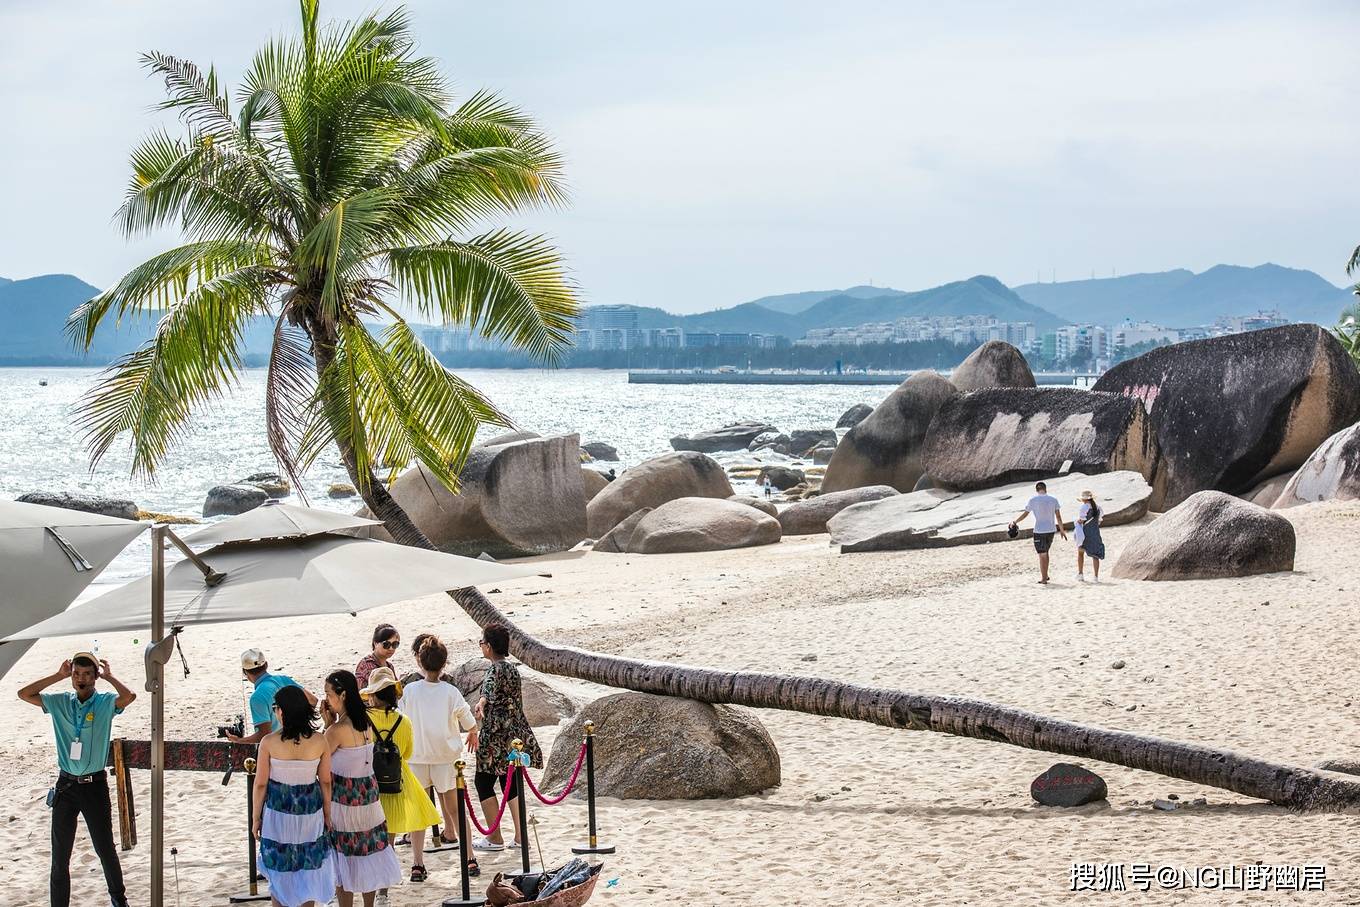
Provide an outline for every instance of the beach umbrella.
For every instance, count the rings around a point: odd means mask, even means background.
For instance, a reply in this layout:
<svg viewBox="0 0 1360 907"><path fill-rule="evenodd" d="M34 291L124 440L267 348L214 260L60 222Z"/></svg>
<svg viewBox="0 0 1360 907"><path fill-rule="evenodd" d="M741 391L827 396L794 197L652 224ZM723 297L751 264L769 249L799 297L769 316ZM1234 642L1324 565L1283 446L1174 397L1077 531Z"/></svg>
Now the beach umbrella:
<svg viewBox="0 0 1360 907"><path fill-rule="evenodd" d="M14 634L65 610L131 540L147 529L148 524L67 509L12 501L0 501L0 602L0 635ZM0 642L0 677L4 676L32 644L35 635L22 641Z"/></svg>
<svg viewBox="0 0 1360 907"><path fill-rule="evenodd" d="M272 499L251 510L205 528L187 536L185 540L194 550L201 551L216 545L239 542L307 537L321 534L381 525L381 521L354 515L288 504Z"/></svg>
<svg viewBox="0 0 1360 907"><path fill-rule="evenodd" d="M263 516L244 514L214 526L215 538L232 540L198 553L162 524L152 526L152 573L6 638L17 639L148 629L151 641L146 648L147 690L152 693L151 790L151 906L163 906L164 698L163 670L172 653L176 636L185 626L313 614L346 613L449 590L532 575L536 570L315 530L330 520L360 519L295 507L280 507ZM243 544L235 536L253 537L271 521L289 536ZM184 552L187 558L165 571L164 552L167 541ZM299 537L303 525L312 529Z"/></svg>
<svg viewBox="0 0 1360 907"><path fill-rule="evenodd" d="M535 570L368 539L324 535L308 538L218 546L198 554L204 563L223 578L215 585L207 585L200 567L187 559L176 564L164 575L164 625L176 631L196 625L310 615L348 613L457 588L533 575ZM18 637L31 638L147 630L153 625L149 604L155 579L153 573L23 630Z"/></svg>

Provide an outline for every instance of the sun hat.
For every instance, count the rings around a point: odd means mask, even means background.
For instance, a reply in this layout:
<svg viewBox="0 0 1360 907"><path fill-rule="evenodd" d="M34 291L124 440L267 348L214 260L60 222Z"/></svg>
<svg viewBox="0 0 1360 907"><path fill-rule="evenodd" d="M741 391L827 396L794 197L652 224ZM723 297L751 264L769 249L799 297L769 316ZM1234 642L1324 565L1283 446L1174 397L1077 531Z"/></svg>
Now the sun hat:
<svg viewBox="0 0 1360 907"><path fill-rule="evenodd" d="M265 655L259 648L251 648L244 651L241 656L241 666L243 671L251 671L267 666L267 661Z"/></svg>
<svg viewBox="0 0 1360 907"><path fill-rule="evenodd" d="M389 686L396 686L398 695L401 693L401 685L390 667L379 667L370 674L368 685L361 689L361 695L370 696Z"/></svg>
<svg viewBox="0 0 1360 907"><path fill-rule="evenodd" d="M1083 490L1079 496L1079 500L1086 501L1090 501L1094 499L1093 493L1089 490Z"/></svg>

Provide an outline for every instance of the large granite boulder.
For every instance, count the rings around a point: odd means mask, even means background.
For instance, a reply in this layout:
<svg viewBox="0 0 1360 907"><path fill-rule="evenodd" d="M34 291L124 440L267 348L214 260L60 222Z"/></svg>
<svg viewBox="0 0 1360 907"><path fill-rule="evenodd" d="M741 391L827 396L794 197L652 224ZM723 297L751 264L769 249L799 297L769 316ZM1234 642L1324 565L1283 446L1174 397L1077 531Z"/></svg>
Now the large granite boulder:
<svg viewBox="0 0 1360 907"><path fill-rule="evenodd" d="M706 453L747 449L753 439L764 432L778 430L773 426L759 421L745 421L726 425L721 428L673 437L670 442L673 449L677 451L696 451Z"/></svg>
<svg viewBox="0 0 1360 907"><path fill-rule="evenodd" d="M617 451L613 446L606 443L597 441L583 444L581 449L595 460L599 460L613 462L619 462L619 456Z"/></svg>
<svg viewBox="0 0 1360 907"><path fill-rule="evenodd" d="M960 395L942 404L932 423L922 448L922 459L935 487L966 491L1054 477L1064 469L1090 474L1124 470L1140 472L1156 489L1159 462L1155 438L1140 401L1119 395L1059 386L1055 388L991 388Z"/></svg>
<svg viewBox="0 0 1360 907"><path fill-rule="evenodd" d="M1328 437L1360 419L1360 373L1335 338L1316 324L1297 324L1157 348L1111 368L1095 383L1094 390L1125 394L1145 402L1165 465L1166 477L1151 505L1155 511L1173 507L1194 493L1208 488L1240 495L1267 478L1300 466Z"/></svg>
<svg viewBox="0 0 1360 907"><path fill-rule="evenodd" d="M774 517L778 517L778 510L774 503L769 499L748 495L735 494L727 499L727 500L753 507L765 514Z"/></svg>
<svg viewBox="0 0 1360 907"><path fill-rule="evenodd" d="M751 506L729 500L703 497L689 497L669 501L658 506L640 520L632 532L627 551L638 554L654 554L721 550L771 544L781 540L780 521Z"/></svg>
<svg viewBox="0 0 1360 907"><path fill-rule="evenodd" d="M827 521L845 508L851 505L898 495L898 491L890 486L878 485L827 493L795 503L785 508L778 516L784 536L815 534L825 532Z"/></svg>
<svg viewBox="0 0 1360 907"><path fill-rule="evenodd" d="M645 507L634 512L616 525L593 544L593 551L612 553L625 553L629 551L629 545L633 532L637 525L653 508Z"/></svg>
<svg viewBox="0 0 1360 907"><path fill-rule="evenodd" d="M583 466L581 470L584 499L587 503L610 484L609 479L598 470Z"/></svg>
<svg viewBox="0 0 1360 907"><path fill-rule="evenodd" d="M843 553L951 546L1008 540L1007 526L1035 492L1032 482L1024 482L999 488L965 492L930 489L848 506L827 521L830 540ZM1047 480L1048 491L1062 503L1064 523L1070 526L1077 512L1079 494L1091 489L1102 511L1101 524L1106 527L1133 522L1146 515L1152 489L1138 472L1123 471L1090 476L1077 473ZM1019 528L1021 538L1032 535L1033 521L1029 520Z"/></svg>
<svg viewBox="0 0 1360 907"><path fill-rule="evenodd" d="M1266 508L1272 508L1293 477L1294 472L1286 472L1265 480L1243 494L1239 495L1242 499Z"/></svg>
<svg viewBox="0 0 1360 907"><path fill-rule="evenodd" d="M596 795L630 799L671 800L698 799L727 799L755 794L780 784L780 758L771 738L753 713L734 707L634 692L610 695L586 705L557 737L544 771L544 789L557 793L566 785L575 765L587 719L595 724L594 755ZM584 784L577 786L574 796L585 797Z"/></svg>
<svg viewBox="0 0 1360 907"><path fill-rule="evenodd" d="M578 704L570 697L551 686L522 666L516 665L521 678L522 703L526 717L532 727L556 726L564 719L577 715ZM486 658L476 657L464 663L453 671L451 678L470 706L474 705L481 697L480 689L490 662Z"/></svg>
<svg viewBox="0 0 1360 907"><path fill-rule="evenodd" d="M768 449L786 455L790 454L789 443L790 439L788 435L774 430L762 432L749 442L747 449L753 452Z"/></svg>
<svg viewBox="0 0 1360 907"><path fill-rule="evenodd" d="M677 451L647 460L625 471L590 501L587 507L588 535L598 539L629 515L644 507L656 507L668 501L684 497L703 497L726 498L734 494L730 482L719 463L704 454L691 451Z"/></svg>
<svg viewBox="0 0 1360 907"><path fill-rule="evenodd" d="M809 455L815 465L828 465L836 449L834 445L823 445L815 448L808 452L808 457Z"/></svg>
<svg viewBox="0 0 1360 907"><path fill-rule="evenodd" d="M788 448L794 457L803 457L815 448L826 445L834 447L837 443L837 436L834 429L794 429L789 434Z"/></svg>
<svg viewBox="0 0 1360 907"><path fill-rule="evenodd" d="M1335 433L1313 452L1305 462L1289 479L1274 502L1255 501L1263 506L1281 508L1327 500L1349 500L1360 499L1360 423Z"/></svg>
<svg viewBox="0 0 1360 907"><path fill-rule="evenodd" d="M19 502L60 508L134 521L138 520L139 508L133 501L82 493L37 491L24 494L15 499Z"/></svg>
<svg viewBox="0 0 1360 907"><path fill-rule="evenodd" d="M586 504L578 438L573 434L546 438L532 438L496 445L477 445L471 449L459 477L459 491L455 495L421 465L406 470L392 484L388 491L439 550L474 557L484 552L496 558L518 557L568 550L586 537ZM373 535L385 537L377 528Z"/></svg>
<svg viewBox="0 0 1360 907"><path fill-rule="evenodd" d="M959 391L963 392L996 387L1019 388L1034 388L1036 383L1031 370L1019 349L1004 341L990 339L975 350L951 373L950 380Z"/></svg>
<svg viewBox="0 0 1360 907"><path fill-rule="evenodd" d="M767 477L773 487L782 491L792 488L804 483L806 479L805 473L801 470L796 468L778 465L769 465L761 468L756 479L758 487L763 485Z"/></svg>
<svg viewBox="0 0 1360 907"><path fill-rule="evenodd" d="M1179 580L1236 577L1293 570L1296 542L1294 527L1284 516L1217 490L1197 492L1161 516L1124 547L1114 565L1112 575L1117 578L1147 580Z"/></svg>
<svg viewBox="0 0 1360 907"><path fill-rule="evenodd" d="M254 484L217 485L209 490L206 496L202 511L204 517L223 515L237 515L256 508L270 499L269 493Z"/></svg>
<svg viewBox="0 0 1360 907"><path fill-rule="evenodd" d="M860 403L854 405L845 411L839 418L836 424L835 428L852 428L867 417L873 412L873 408L867 404Z"/></svg>
<svg viewBox="0 0 1360 907"><path fill-rule="evenodd" d="M542 438L540 434L527 430L516 430L489 438L485 440L478 442L476 446L493 447L529 440L536 440Z"/></svg>
<svg viewBox="0 0 1360 907"><path fill-rule="evenodd" d="M292 491L291 484L287 479L275 472L260 472L247 476L237 484L248 484L257 486L266 492L272 499L282 499L288 497Z"/></svg>
<svg viewBox="0 0 1360 907"><path fill-rule="evenodd" d="M925 469L921 457L921 448L935 414L945 402L959 394L954 385L933 371L923 371L914 374L901 384L866 418L851 429L840 442L827 467L822 486L824 492L874 485L888 485L900 491L909 491Z"/></svg>

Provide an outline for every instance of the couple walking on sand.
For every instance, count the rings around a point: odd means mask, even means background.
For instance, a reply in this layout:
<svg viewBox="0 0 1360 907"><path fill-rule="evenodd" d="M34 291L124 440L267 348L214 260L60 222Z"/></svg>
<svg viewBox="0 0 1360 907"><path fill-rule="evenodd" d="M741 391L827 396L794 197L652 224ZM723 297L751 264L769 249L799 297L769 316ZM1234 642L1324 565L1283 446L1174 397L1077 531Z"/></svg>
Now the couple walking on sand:
<svg viewBox="0 0 1360 907"><path fill-rule="evenodd" d="M1054 535L1059 533L1065 541L1067 537L1058 499L1047 493L1046 483L1038 482L1035 487L1036 493L1027 503L1024 510L1009 524L1008 531L1012 539L1018 532L1018 525L1030 514L1036 521L1032 540L1039 559L1041 584L1049 583L1049 554ZM1077 545L1077 582L1085 582L1084 563L1087 556L1091 559L1094 582L1099 583L1100 562L1105 558L1105 549L1100 531L1101 512L1092 492L1085 490L1079 497L1078 515L1074 522L1074 534Z"/></svg>

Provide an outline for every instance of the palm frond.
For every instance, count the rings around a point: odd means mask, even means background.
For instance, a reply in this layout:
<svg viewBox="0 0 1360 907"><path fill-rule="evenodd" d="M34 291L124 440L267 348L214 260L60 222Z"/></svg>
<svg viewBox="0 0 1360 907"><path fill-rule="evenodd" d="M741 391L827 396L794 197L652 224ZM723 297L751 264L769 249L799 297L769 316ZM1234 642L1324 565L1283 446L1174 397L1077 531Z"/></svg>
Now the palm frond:
<svg viewBox="0 0 1360 907"><path fill-rule="evenodd" d="M315 374L305 332L289 325L285 315L280 315L276 321L268 367L266 373L265 403L266 431L271 452L305 504L306 498L298 456L308 417L307 413L314 396Z"/></svg>
<svg viewBox="0 0 1360 907"><path fill-rule="evenodd" d="M77 308L67 321L66 332L79 349L89 349L97 329L111 311L118 320L127 314L145 314L171 308L190 295L195 288L210 286L210 295L232 294L237 298L263 299L277 277L269 268L268 250L255 242L230 242L214 240L187 244L163 252L137 266L112 287Z"/></svg>
<svg viewBox="0 0 1360 907"><path fill-rule="evenodd" d="M505 341L538 357L552 362L568 344L578 310L575 290L556 251L545 238L499 229L466 242L452 241L390 250L387 255L394 283L423 315L437 317L445 323L465 324L487 336Z"/></svg>
<svg viewBox="0 0 1360 907"><path fill-rule="evenodd" d="M146 345L115 363L76 406L76 419L91 453L92 470L122 434L129 433L133 453L132 470L135 475L151 476L172 447L182 440L193 408L223 394L234 381L242 365L240 351L243 330L250 317L268 310L265 299L250 292L254 284L233 282L230 275L199 285L161 319L154 337Z"/></svg>

